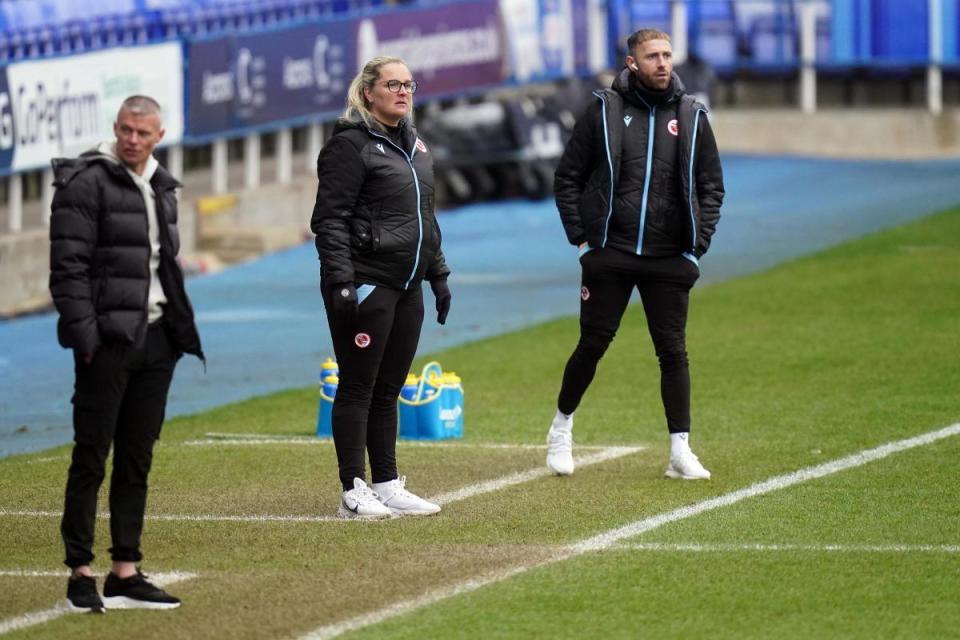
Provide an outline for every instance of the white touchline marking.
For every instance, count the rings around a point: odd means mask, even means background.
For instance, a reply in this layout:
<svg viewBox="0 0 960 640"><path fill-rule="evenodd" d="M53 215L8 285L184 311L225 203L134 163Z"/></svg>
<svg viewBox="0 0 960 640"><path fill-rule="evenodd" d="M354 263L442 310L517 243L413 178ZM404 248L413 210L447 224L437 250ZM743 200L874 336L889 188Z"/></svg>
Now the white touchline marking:
<svg viewBox="0 0 960 640"><path fill-rule="evenodd" d="M829 462L771 478L736 491L635 522L584 540L574 546L575 551L582 552L604 549L625 538L632 537L672 522L682 520L707 511L734 504L745 499L768 493L866 464L912 448L929 444L960 433L960 422L947 427L911 438L889 443Z"/></svg>
<svg viewBox="0 0 960 640"><path fill-rule="evenodd" d="M144 519L157 521L190 522L334 522L356 523L381 522L389 520L368 521L343 519L332 516L282 515L256 514L249 515L186 514L147 514ZM527 471L517 472L441 494L429 499L439 504L447 504L551 475L550 471L544 465ZM576 459L579 466L588 466L641 451L643 447L611 447ZM62 512L37 510L10 510L0 509L0 516L21 517L46 517L57 518L62 517ZM101 512L96 515L101 518L110 518L109 512Z"/></svg>
<svg viewBox="0 0 960 640"><path fill-rule="evenodd" d="M285 515L228 515L206 514L193 515L187 514L146 514L145 520L184 522L351 522L353 521L339 519L333 516L307 516ZM59 518L63 516L62 512L35 510L8 510L0 509L0 516L23 517L48 517ZM96 517L110 519L110 512L99 512Z"/></svg>
<svg viewBox="0 0 960 640"><path fill-rule="evenodd" d="M165 443L166 446L218 446L222 445L237 446L252 446L284 444L288 445L329 446L333 444L332 439L300 436L267 436L255 434L248 435L240 434L227 434L207 433L207 439L193 440L188 440L181 443ZM546 450L546 444L479 443L455 441L418 441L398 440L397 444L398 448L465 448L520 450ZM598 450L607 449L617 445L578 445L578 449L585 450Z"/></svg>
<svg viewBox="0 0 960 640"><path fill-rule="evenodd" d="M701 513L773 491L863 465L915 447L926 445L960 433L960 422L919 436L889 443L830 462L774 477L746 488L635 522L629 525L608 531L560 549L554 557L518 566L435 590L412 600L402 601L385 608L368 612L343 621L319 627L301 636L303 640L316 640L332 638L347 632L370 626L463 593L467 593L540 567L566 560L594 551L607 549L622 540L657 528L666 524L692 517Z"/></svg>
<svg viewBox="0 0 960 640"><path fill-rule="evenodd" d="M39 464L57 461L65 461L70 459L70 456L66 455L58 456L43 457L30 460L26 460L26 464Z"/></svg>
<svg viewBox="0 0 960 640"><path fill-rule="evenodd" d="M540 478L555 475L544 465L533 469L515 473L491 480L472 485L450 492L444 493L428 499L432 502L442 505L462 500L485 493L493 492L511 486L531 481ZM642 447L610 447L599 452L576 458L577 467L583 467L603 462L635 453L643 449Z"/></svg>
<svg viewBox="0 0 960 640"><path fill-rule="evenodd" d="M73 613L68 607L65 599L50 608L32 612L4 620L0 620L0 635L50 621L65 615ZM196 578L200 574L184 572L168 572L164 573L149 573L149 579L160 587L164 587L176 583ZM64 579L69 575L65 569L54 574L50 572L19 572L23 574L41 574L45 577L48 573ZM4 572L0 575L8 575L15 572Z"/></svg>
<svg viewBox="0 0 960 640"><path fill-rule="evenodd" d="M960 553L960 545L916 545L898 544L876 545L850 545L834 544L830 545L782 544L694 544L672 543L625 543L612 546L610 550L708 552L725 552L748 551L773 552L793 551L839 553L934 553L953 554Z"/></svg>

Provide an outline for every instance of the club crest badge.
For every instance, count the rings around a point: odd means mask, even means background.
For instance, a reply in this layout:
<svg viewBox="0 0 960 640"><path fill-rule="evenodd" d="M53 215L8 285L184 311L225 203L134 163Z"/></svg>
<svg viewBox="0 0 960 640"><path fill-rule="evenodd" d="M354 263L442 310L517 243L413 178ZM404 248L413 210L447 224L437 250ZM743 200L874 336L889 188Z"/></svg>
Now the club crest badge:
<svg viewBox="0 0 960 640"><path fill-rule="evenodd" d="M370 336L366 333L359 333L355 335L354 342L357 347L362 349L366 348L370 345L371 341Z"/></svg>
<svg viewBox="0 0 960 640"><path fill-rule="evenodd" d="M590 292L588 288L586 286L582 286L581 289L580 296L583 301L585 301L589 300L590 296Z"/></svg>
<svg viewBox="0 0 960 640"><path fill-rule="evenodd" d="M667 126L668 132L674 136L678 136L678 123L677 119L673 119L668 122Z"/></svg>
<svg viewBox="0 0 960 640"><path fill-rule="evenodd" d="M415 145L417 150L423 153L427 153L427 148L426 146L421 139L417 138Z"/></svg>

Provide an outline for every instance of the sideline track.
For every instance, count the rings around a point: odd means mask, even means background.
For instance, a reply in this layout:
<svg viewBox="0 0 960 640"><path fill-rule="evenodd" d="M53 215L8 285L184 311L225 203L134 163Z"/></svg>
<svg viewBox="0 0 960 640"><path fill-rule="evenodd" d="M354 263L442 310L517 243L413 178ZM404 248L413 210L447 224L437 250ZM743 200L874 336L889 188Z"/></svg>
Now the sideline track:
<svg viewBox="0 0 960 640"><path fill-rule="evenodd" d="M498 583L536 568L547 566L592 552L614 548L625 539L653 530L669 523L686 519L714 509L731 505L746 499L780 490L809 481L861 466L916 447L923 446L960 434L960 422L946 427L902 440L891 442L825 463L774 477L739 490L637 521L623 527L607 531L564 548L552 558L529 564L524 564L435 590L420 597L405 601L334 624L321 626L301 636L299 640L326 640L394 618L461 594L468 593L489 585Z"/></svg>
<svg viewBox="0 0 960 640"><path fill-rule="evenodd" d="M727 195L715 241L702 263L701 286L758 271L797 257L960 204L960 159L929 161L850 161L723 154ZM281 390L316 384L321 361L333 353L318 288L318 262L312 242L213 274L189 279L186 284L195 306L209 366L207 373L193 357L180 362L171 391L167 417L187 414ZM448 324L441 328L427 312L419 353L423 354L577 313L579 302L579 269L576 250L566 242L553 200L480 203L440 214L446 258L452 269L453 304ZM66 443L71 440L70 401L73 382L72 355L57 345L54 314L48 313L0 322L0 448L0 457ZM432 308L430 292L424 291L428 309ZM456 370L456 363L442 363Z"/></svg>

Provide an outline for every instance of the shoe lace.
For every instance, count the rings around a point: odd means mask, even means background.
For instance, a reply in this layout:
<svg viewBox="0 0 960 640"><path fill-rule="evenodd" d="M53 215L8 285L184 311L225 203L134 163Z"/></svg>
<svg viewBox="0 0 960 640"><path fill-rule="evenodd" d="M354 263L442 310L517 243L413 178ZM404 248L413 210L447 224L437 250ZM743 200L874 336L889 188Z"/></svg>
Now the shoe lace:
<svg viewBox="0 0 960 640"><path fill-rule="evenodd" d="M368 504L379 499L376 492L371 489L367 486L353 489L351 493L358 504Z"/></svg>
<svg viewBox="0 0 960 640"><path fill-rule="evenodd" d="M566 445L572 447L573 443L572 432L559 430L551 430L548 435L548 444L553 445Z"/></svg>
<svg viewBox="0 0 960 640"><path fill-rule="evenodd" d="M401 477L393 481L393 494L398 495L405 498L415 498L416 496L409 491L405 489L406 476L401 476Z"/></svg>

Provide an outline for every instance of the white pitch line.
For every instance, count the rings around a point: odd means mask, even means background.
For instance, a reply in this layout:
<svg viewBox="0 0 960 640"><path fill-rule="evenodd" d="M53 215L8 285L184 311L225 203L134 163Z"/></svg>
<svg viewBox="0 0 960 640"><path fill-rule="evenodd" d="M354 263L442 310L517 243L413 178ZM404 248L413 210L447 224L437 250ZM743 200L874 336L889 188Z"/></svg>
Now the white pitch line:
<svg viewBox="0 0 960 640"><path fill-rule="evenodd" d="M485 493L493 492L511 486L531 481L536 479L553 475L551 471L544 465L539 467L525 471L515 473L488 481L469 486L450 492L431 497L430 501L442 505L462 500ZM643 447L611 447L593 454L577 458L576 463L578 467L588 466L625 456L640 451Z"/></svg>
<svg viewBox="0 0 960 640"><path fill-rule="evenodd" d="M186 446L237 446L286 445L329 446L333 444L332 440L301 436L283 437L257 436L253 437L222 437L224 434L207 434L209 439L189 440L179 444ZM410 441L400 440L396 445L401 448L465 448L519 450L546 450L546 444L479 443L473 443L457 441ZM581 445L577 447L582 450L600 450L609 448L616 445ZM176 442L166 446L176 446Z"/></svg>
<svg viewBox="0 0 960 640"><path fill-rule="evenodd" d="M911 438L889 443L829 462L771 478L740 490L736 491L635 522L620 528L605 532L574 545L575 551L582 552L605 549L625 538L633 537L672 522L686 519L698 514L736 503L745 499L768 493L863 465L915 447L926 445L960 433L960 422L942 429Z"/></svg>
<svg viewBox="0 0 960 640"><path fill-rule="evenodd" d="M960 422L919 436L889 443L830 462L774 477L746 488L649 518L642 519L629 525L608 531L560 549L554 557L527 564L523 564L483 577L469 580L430 592L421 597L399 602L383 609L376 610L336 623L319 627L301 636L303 640L323 640L335 637L347 632L367 627L430 605L454 596L474 591L488 585L500 582L533 569L573 558L594 551L607 549L624 539L652 530L669 523L689 518L707 511L736 503L747 498L768 493L869 463L912 448L930 444L939 440L960 434Z"/></svg>
<svg viewBox="0 0 960 640"><path fill-rule="evenodd" d="M953 554L960 553L960 545L913 545L899 544L877 545L838 545L764 544L694 544L672 543L627 543L614 546L610 550L655 551L711 552L735 552L739 551L782 552L798 551L807 552L840 553L920 553Z"/></svg>
<svg viewBox="0 0 960 640"><path fill-rule="evenodd" d="M147 514L144 519L158 521L189 522L344 522L344 520L331 516L309 516L257 514L248 515L188 514ZM41 517L60 518L63 514L57 511L27 510L8 510L0 509L0 516L19 517ZM110 519L110 512L99 512L96 517Z"/></svg>
<svg viewBox="0 0 960 640"><path fill-rule="evenodd" d="M62 616L73 613L68 607L65 600L48 609L36 611L0 621L0 635L51 621ZM180 572L150 573L150 580L161 587L198 577L197 573ZM68 576L66 569L55 574L63 579ZM21 572L25 574L44 574L48 572ZM9 572L4 572L0 575L8 575Z"/></svg>
<svg viewBox="0 0 960 640"><path fill-rule="evenodd" d="M313 516L254 514L250 515L186 514L146 514L145 520L184 522L362 522L369 522L364 520L347 520L329 516ZM510 474L468 486L432 497L431 501L443 505L491 492L551 475L544 464L533 469ZM611 447L586 456L576 458L580 467L588 466L641 451L643 447ZM37 510L10 510L0 509L0 516L19 517L42 517L57 518L62 517L62 512ZM109 512L99 512L97 517L110 518Z"/></svg>

